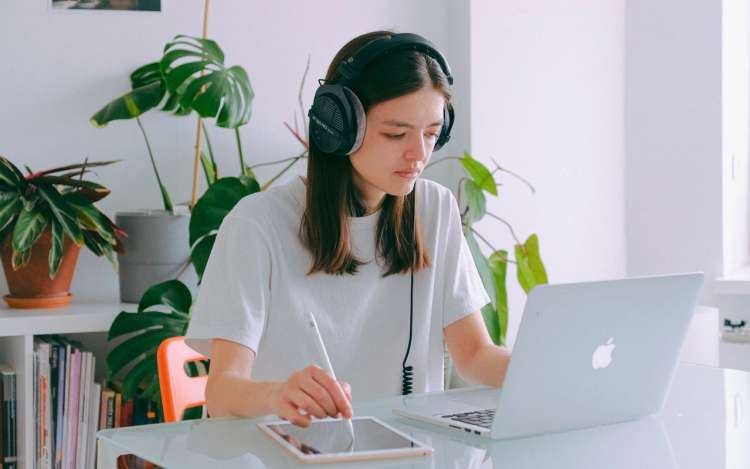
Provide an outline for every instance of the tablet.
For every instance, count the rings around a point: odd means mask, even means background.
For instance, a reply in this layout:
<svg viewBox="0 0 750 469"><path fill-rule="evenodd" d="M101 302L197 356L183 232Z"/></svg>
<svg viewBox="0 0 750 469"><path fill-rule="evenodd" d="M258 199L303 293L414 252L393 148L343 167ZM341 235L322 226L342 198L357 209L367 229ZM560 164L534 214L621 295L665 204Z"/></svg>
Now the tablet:
<svg viewBox="0 0 750 469"><path fill-rule="evenodd" d="M344 461L367 460L420 456L431 454L433 449L374 417L353 417L354 438L353 445L350 434L343 420L329 418L312 421L311 427L302 428L285 421L262 422L257 424L260 429L301 461L307 463L326 463Z"/></svg>

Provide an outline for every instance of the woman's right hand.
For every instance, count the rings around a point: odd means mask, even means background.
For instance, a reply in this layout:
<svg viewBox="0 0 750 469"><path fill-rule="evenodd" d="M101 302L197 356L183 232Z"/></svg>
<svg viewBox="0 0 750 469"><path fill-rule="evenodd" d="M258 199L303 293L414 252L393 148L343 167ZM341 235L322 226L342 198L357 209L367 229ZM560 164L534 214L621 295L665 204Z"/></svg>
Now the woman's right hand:
<svg viewBox="0 0 750 469"><path fill-rule="evenodd" d="M313 416L319 418L332 417L336 418L341 416L348 419L352 417L351 396L351 390L348 383L336 381L331 375L321 368L315 365L310 365L305 368L291 374L287 381L280 383L273 399L273 405L274 413L279 417L301 427L309 427Z"/></svg>

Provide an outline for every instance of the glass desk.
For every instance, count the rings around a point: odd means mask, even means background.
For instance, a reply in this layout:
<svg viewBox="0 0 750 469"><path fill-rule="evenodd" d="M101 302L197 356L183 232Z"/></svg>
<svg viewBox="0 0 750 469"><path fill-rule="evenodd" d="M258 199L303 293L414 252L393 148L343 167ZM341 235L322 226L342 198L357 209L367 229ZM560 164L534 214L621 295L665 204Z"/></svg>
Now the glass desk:
<svg viewBox="0 0 750 469"><path fill-rule="evenodd" d="M553 468L664 469L673 468L750 469L750 373L682 363L678 368L665 407L659 415L638 421L590 429L515 440L497 441L398 417L390 411L404 398L400 397L355 403L355 414L376 416L435 449L431 456L366 462L313 465L300 464L255 426L258 419L221 418L105 430L98 432L98 468L115 468L116 457L121 454L134 454L165 468L226 468L353 467L454 468Z"/></svg>

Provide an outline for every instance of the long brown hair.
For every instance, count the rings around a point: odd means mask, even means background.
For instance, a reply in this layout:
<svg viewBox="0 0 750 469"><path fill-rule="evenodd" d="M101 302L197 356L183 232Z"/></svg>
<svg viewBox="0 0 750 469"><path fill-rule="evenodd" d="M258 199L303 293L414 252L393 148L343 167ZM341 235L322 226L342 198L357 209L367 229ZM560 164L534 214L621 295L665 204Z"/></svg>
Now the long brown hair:
<svg viewBox="0 0 750 469"><path fill-rule="evenodd" d="M352 177L353 169L349 157L334 156L323 152L310 141L307 173L306 206L300 229L300 237L312 254L313 260L308 276L320 271L331 274L355 274L363 263L351 253L349 216L363 216L366 210ZM359 97L366 112L378 103L409 94L430 85L443 93L447 102L450 98L449 85L445 75L437 62L426 54L410 50L405 50L387 54L376 59L366 66L355 80L346 85ZM403 197L385 194L377 226L376 251L383 260L386 268L382 276L421 270L430 266L430 260L424 247L418 220L415 216L415 190ZM325 79L327 83L334 82L339 78L336 73L340 64L368 42L381 37L394 35L389 31L376 31L353 38L336 54L328 69Z"/></svg>

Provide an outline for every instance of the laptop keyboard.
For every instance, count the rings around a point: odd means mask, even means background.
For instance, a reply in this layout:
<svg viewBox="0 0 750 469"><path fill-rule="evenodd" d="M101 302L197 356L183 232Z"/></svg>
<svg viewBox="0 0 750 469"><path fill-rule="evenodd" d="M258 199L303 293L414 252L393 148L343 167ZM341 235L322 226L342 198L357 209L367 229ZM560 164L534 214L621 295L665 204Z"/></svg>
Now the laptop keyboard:
<svg viewBox="0 0 750 469"><path fill-rule="evenodd" d="M463 413L444 415L441 417L456 421L490 429L491 428L495 413L495 409L483 409L485 410L467 412Z"/></svg>

